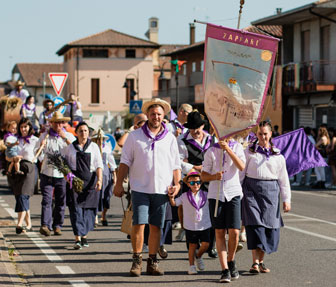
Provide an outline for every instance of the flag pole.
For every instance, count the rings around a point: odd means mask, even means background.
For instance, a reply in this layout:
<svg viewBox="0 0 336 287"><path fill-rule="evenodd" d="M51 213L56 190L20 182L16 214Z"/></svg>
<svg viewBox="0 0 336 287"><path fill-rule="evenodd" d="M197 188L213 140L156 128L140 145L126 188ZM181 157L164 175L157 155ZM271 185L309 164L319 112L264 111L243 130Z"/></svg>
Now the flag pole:
<svg viewBox="0 0 336 287"><path fill-rule="evenodd" d="M244 0L240 0L240 7L238 19L237 29L241 28L240 27L241 16L242 12L243 6L245 3L245 1Z"/></svg>

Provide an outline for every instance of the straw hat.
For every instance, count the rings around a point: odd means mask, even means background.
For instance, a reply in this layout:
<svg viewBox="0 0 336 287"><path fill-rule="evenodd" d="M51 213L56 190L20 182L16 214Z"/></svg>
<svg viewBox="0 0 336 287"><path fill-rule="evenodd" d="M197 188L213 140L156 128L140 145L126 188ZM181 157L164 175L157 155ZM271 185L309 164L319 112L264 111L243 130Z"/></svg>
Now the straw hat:
<svg viewBox="0 0 336 287"><path fill-rule="evenodd" d="M197 171L193 169L183 178L183 181L186 185L188 181L188 178L192 176L197 176L201 178L201 174Z"/></svg>
<svg viewBox="0 0 336 287"><path fill-rule="evenodd" d="M170 104L167 102L161 99L157 98L154 98L150 100L144 103L143 102L142 108L142 112L146 114L147 114L148 108L153 105L160 105L163 109L165 114L168 114L170 112L171 108Z"/></svg>
<svg viewBox="0 0 336 287"><path fill-rule="evenodd" d="M95 130L95 132L94 130L91 136L91 139L96 139L100 136L104 139L108 139L108 135L107 137L102 129L98 129L98 131Z"/></svg>
<svg viewBox="0 0 336 287"><path fill-rule="evenodd" d="M25 82L23 82L19 80L18 80L15 85L16 87L20 86L24 86L25 84Z"/></svg>
<svg viewBox="0 0 336 287"><path fill-rule="evenodd" d="M53 114L52 118L48 119L48 121L53 122L61 122L65 121L66 122L70 121L70 117L64 117L62 113L58 111L55 111Z"/></svg>

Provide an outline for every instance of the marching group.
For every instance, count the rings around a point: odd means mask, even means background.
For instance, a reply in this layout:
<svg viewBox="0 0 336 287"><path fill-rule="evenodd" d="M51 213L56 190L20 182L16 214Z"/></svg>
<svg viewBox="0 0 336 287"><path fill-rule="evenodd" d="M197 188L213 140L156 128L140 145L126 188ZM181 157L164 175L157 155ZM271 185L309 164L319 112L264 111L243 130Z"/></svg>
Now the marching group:
<svg viewBox="0 0 336 287"><path fill-rule="evenodd" d="M284 212L290 211L291 190L284 157L272 143L272 128L269 122L260 123L254 140L247 146L232 138L218 140L216 136L203 130L207 123L203 116L188 104L182 104L175 119L165 124L165 117L171 110L170 104L158 98L143 103L142 112L134 118L134 125L130 131L120 136L118 143L122 148L120 163L117 171L111 148L102 132L92 131L87 123L79 121L73 134L67 131L68 122L72 122L72 117L64 117L60 112L44 113L45 119L41 125L42 131L39 138L35 136L36 130L27 112L17 125L14 121L9 123L4 139L7 159L11 166L8 172L8 180L16 199L15 211L19 214L15 233L32 232L28 198L33 194L37 176L39 174L42 200L40 233L46 236L62 234L66 204L68 208L75 241L74 248L79 249L89 246L87 236L97 223L97 210L102 212L102 224L107 225L106 213L109 208L112 193L119 198L125 194L125 181L128 177L133 217L131 238L133 253L133 259L130 276L140 276L142 271L142 254L145 241L148 246L147 275L163 275L164 271L160 268L156 253L168 255L162 244L171 243L172 215L176 213L182 226L181 231L185 231L189 261L188 274L195 274L206 269L202 256L205 252L213 252L216 244L221 270L220 282L228 282L240 278L235 258L241 227L245 227L248 247L252 252L251 273L267 273L271 270L264 264L264 255L277 251L280 235L279 231L283 224L280 212L280 193ZM52 154L61 154L71 171L65 175L49 159ZM74 180L76 176L84 182L81 192L74 192ZM27 108L33 103L27 102Z"/></svg>

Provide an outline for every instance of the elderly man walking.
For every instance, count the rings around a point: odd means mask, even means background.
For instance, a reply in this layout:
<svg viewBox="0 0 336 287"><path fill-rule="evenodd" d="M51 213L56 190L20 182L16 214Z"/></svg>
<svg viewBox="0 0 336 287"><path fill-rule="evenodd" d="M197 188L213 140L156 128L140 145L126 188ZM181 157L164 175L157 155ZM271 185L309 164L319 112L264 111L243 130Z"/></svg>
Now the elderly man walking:
<svg viewBox="0 0 336 287"><path fill-rule="evenodd" d="M164 115L170 111L170 104L157 98L143 104L142 111L148 116L148 121L140 128L130 133L123 147L121 159L114 192L116 196L120 197L124 194L123 181L129 172L131 191L132 189L133 224L131 237L133 250L133 263L130 272L130 276L140 276L142 269L142 251L144 236L144 230L145 224L149 224L150 229L149 240L149 257L147 261L147 275L162 275L165 273L159 267L156 255L159 247L160 239L160 229L164 227L165 214L168 201L167 193L169 188L171 194L176 195L180 189L181 167L177 143L176 139L173 134L169 132L166 126L163 122Z"/></svg>

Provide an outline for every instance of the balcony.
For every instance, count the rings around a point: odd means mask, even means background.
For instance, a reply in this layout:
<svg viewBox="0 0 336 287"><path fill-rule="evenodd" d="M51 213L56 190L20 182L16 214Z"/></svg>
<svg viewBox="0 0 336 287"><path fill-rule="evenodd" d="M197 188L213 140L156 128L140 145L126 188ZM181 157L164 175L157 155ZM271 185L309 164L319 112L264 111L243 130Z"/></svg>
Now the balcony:
<svg viewBox="0 0 336 287"><path fill-rule="evenodd" d="M336 90L336 61L327 61L322 60L318 61L314 61L297 63L291 63L286 65L283 70L283 90L284 94L292 94L312 92L331 91Z"/></svg>

